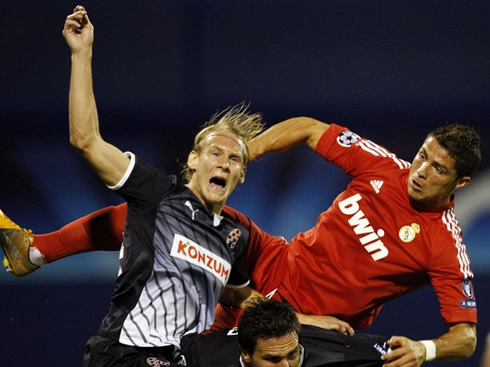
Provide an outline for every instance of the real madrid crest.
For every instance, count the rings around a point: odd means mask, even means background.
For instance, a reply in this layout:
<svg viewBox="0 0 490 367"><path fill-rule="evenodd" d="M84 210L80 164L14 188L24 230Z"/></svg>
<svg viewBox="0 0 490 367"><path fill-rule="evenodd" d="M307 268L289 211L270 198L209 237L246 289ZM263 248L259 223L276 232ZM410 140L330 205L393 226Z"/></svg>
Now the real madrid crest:
<svg viewBox="0 0 490 367"><path fill-rule="evenodd" d="M226 240L226 244L229 246L231 250L233 250L238 242L239 239L241 235L241 230L238 228L234 228L228 235Z"/></svg>
<svg viewBox="0 0 490 367"><path fill-rule="evenodd" d="M406 225L400 228L399 233L399 237L403 242L407 243L413 241L415 237L419 232L420 234L420 227L421 226L416 223L412 223L410 226Z"/></svg>

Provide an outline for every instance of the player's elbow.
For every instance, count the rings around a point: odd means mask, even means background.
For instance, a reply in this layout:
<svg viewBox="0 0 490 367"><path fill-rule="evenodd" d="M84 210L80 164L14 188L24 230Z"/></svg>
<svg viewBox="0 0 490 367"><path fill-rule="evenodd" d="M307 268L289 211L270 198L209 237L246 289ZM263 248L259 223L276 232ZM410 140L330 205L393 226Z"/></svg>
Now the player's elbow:
<svg viewBox="0 0 490 367"><path fill-rule="evenodd" d="M78 133L78 132L71 128L70 131L70 135L69 140L71 145L78 150L82 152L87 149L87 148L90 144L89 143L90 140L82 134Z"/></svg>
<svg viewBox="0 0 490 367"><path fill-rule="evenodd" d="M474 338L466 338L465 340L461 340L460 348L457 349L459 349L459 353L452 358L451 360L464 360L470 358L474 353L476 349L476 337Z"/></svg>
<svg viewBox="0 0 490 367"><path fill-rule="evenodd" d="M458 333L457 341L456 344L459 345L458 352L459 350L458 356L457 354L456 359L466 359L472 356L476 349L477 342L476 325L474 324L464 324L454 325L451 329L456 328Z"/></svg>
<svg viewBox="0 0 490 367"><path fill-rule="evenodd" d="M471 357L474 353L476 349L477 344L477 340L476 333L467 336L463 342L465 347L461 357L462 359L466 359Z"/></svg>
<svg viewBox="0 0 490 367"><path fill-rule="evenodd" d="M88 136L83 134L80 134L74 131L70 131L70 144L76 149L83 155L89 155L91 151L95 149L97 141L97 137L92 135Z"/></svg>

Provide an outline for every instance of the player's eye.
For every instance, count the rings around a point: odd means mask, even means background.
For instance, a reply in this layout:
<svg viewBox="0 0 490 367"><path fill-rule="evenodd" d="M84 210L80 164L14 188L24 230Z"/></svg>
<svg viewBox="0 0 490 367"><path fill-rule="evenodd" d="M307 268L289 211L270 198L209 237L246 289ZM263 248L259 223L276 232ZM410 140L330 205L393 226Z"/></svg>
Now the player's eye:
<svg viewBox="0 0 490 367"><path fill-rule="evenodd" d="M283 358L281 357L268 357L264 359L267 361L275 364L276 364L281 362Z"/></svg>
<svg viewBox="0 0 490 367"><path fill-rule="evenodd" d="M291 352L289 355L288 353L287 359L291 360L295 360L298 356L299 352L298 351L295 351Z"/></svg>

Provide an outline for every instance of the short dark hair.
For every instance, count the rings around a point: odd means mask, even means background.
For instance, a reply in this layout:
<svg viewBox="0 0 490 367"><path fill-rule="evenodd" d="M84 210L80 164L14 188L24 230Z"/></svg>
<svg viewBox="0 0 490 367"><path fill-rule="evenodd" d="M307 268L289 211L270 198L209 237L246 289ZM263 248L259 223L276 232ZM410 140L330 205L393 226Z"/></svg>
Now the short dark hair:
<svg viewBox="0 0 490 367"><path fill-rule="evenodd" d="M274 300L257 298L252 301L250 306L244 312L239 321L238 328L238 339L241 349L246 351L251 355L254 353L258 338L278 338L295 332L298 336L301 327L294 308L291 305Z"/></svg>
<svg viewBox="0 0 490 367"><path fill-rule="evenodd" d="M440 145L448 151L450 156L455 160L455 167L458 177L469 176L474 172L480 163L481 159L481 140L479 135L474 128L467 125L455 123L440 127L430 132L426 137L434 137Z"/></svg>

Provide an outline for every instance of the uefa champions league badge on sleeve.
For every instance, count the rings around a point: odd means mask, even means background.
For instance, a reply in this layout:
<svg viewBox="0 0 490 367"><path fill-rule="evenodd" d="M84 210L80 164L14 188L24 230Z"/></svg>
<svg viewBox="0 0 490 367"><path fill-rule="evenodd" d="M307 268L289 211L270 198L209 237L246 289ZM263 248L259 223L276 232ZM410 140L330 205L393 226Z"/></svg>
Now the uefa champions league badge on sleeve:
<svg viewBox="0 0 490 367"><path fill-rule="evenodd" d="M362 138L358 135L348 130L344 130L338 135L337 140L338 144L342 146L347 148L351 146L361 139Z"/></svg>
<svg viewBox="0 0 490 367"><path fill-rule="evenodd" d="M463 308L476 308L476 302L474 299L474 294L473 290L472 281L469 279L465 279L462 283L462 291L464 295L469 299L460 300L460 306Z"/></svg>
<svg viewBox="0 0 490 367"><path fill-rule="evenodd" d="M462 283L462 290L464 294L467 298L472 299L473 297L473 290L472 283L470 279L464 279Z"/></svg>

